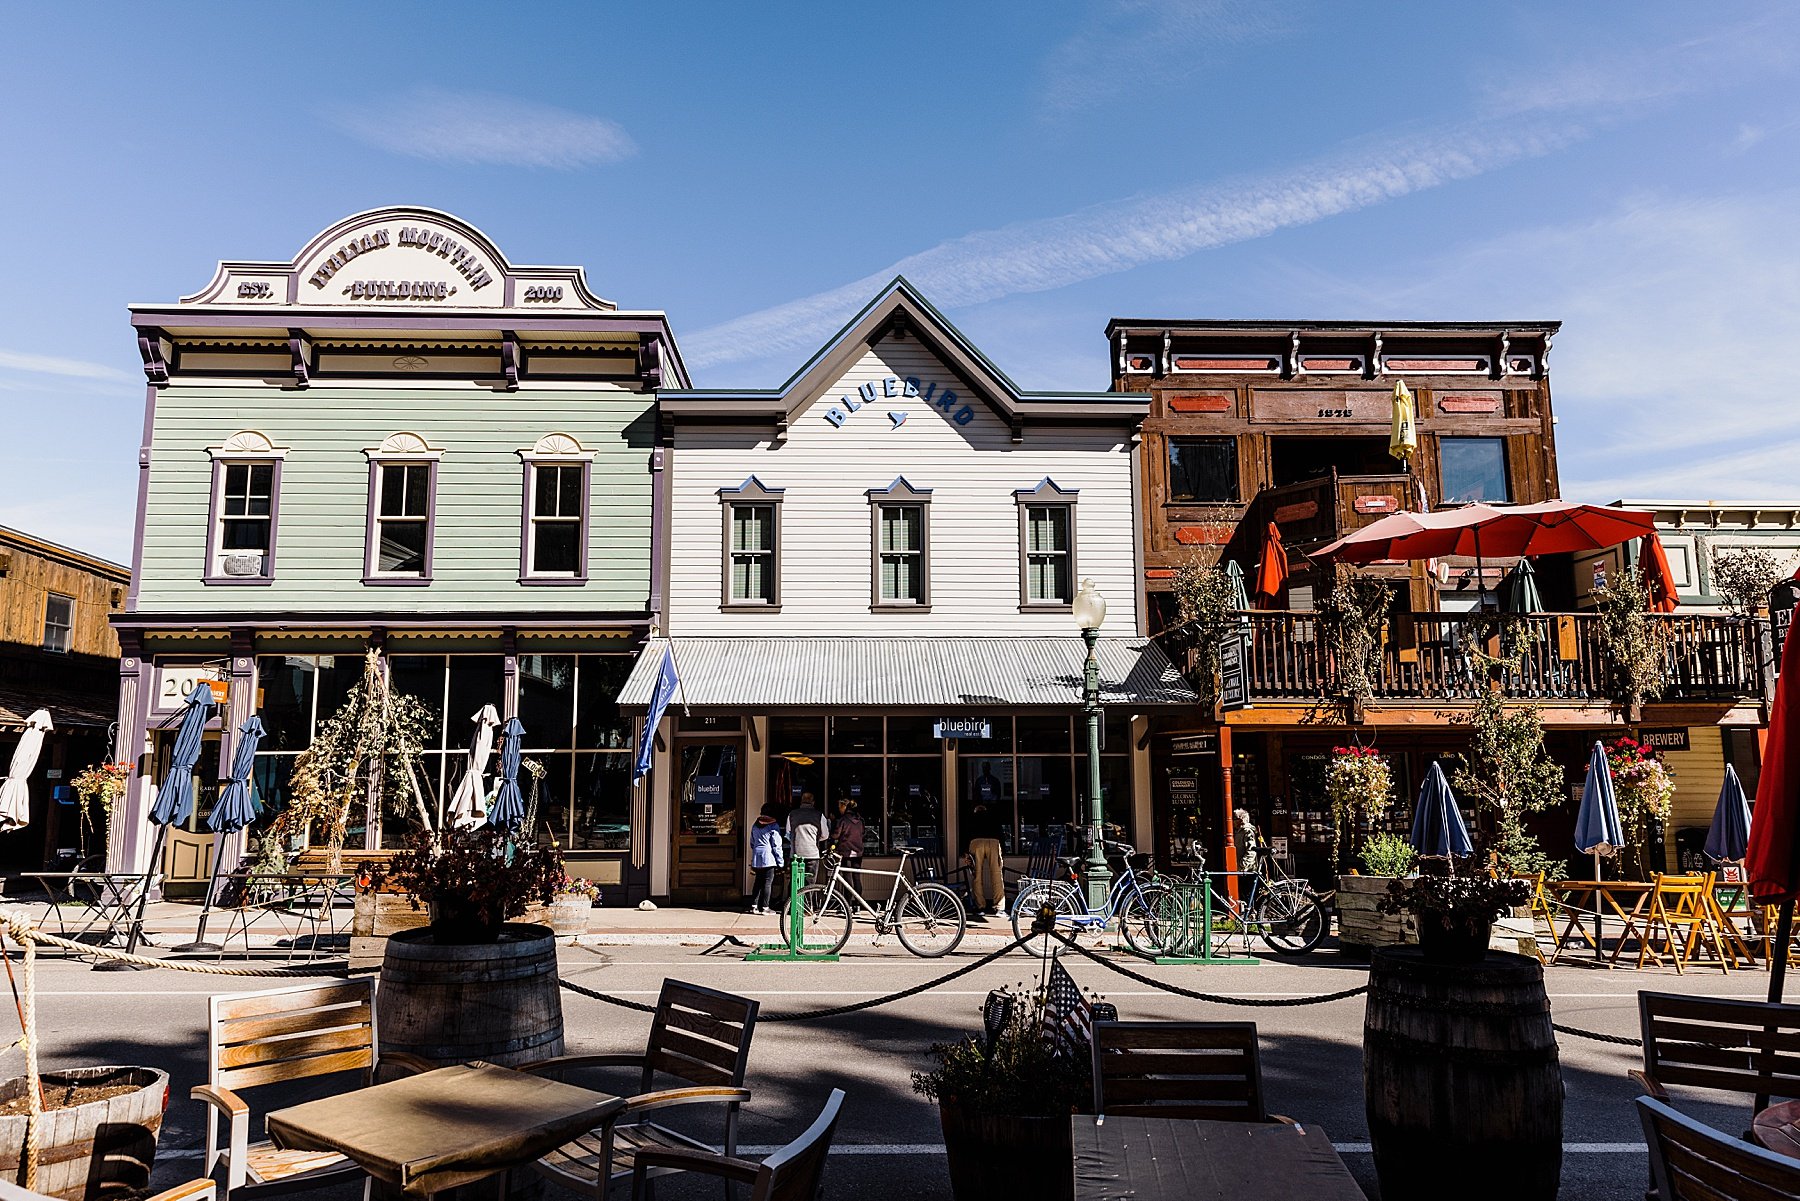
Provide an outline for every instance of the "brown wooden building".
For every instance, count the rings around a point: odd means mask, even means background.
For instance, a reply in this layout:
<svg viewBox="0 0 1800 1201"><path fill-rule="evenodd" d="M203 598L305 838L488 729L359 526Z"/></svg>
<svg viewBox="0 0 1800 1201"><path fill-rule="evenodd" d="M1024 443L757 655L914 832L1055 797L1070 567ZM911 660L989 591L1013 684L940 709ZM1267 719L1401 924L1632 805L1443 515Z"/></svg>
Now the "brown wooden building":
<svg viewBox="0 0 1800 1201"><path fill-rule="evenodd" d="M82 769L108 759L107 731L115 711L119 645L108 615L123 608L130 582L129 568L10 528L0 527L0 773L4 771L29 716L40 707L49 711L55 728L47 735L30 781L30 824L22 830L0 835L0 870L30 870L79 856L84 844L67 782ZM103 843L98 834L89 834L89 853L98 853Z"/></svg>
<svg viewBox="0 0 1800 1201"><path fill-rule="evenodd" d="M1212 866L1236 858L1228 815L1241 807L1294 870L1322 878L1330 875L1332 824L1322 784L1332 747L1354 742L1385 752L1397 784L1396 828L1403 828L1421 780L1435 759L1452 772L1479 686L1465 630L1485 596L1491 608L1509 560L1463 558L1373 567L1394 582L1375 700L1354 713L1324 701L1334 693L1333 651L1314 609L1332 577L1308 553L1387 514L1476 502L1535 502L1559 496L1548 356L1558 322L1118 321L1108 325L1114 387L1152 396L1140 449L1143 601L1152 635L1172 624L1174 570L1183 563L1235 560L1253 582L1271 522L1278 528L1292 572L1274 604L1245 614L1247 706L1158 723L1152 742L1152 800L1158 857L1179 864L1202 845ZM1577 613L1574 563L1567 555L1535 561L1544 607L1530 657L1500 683L1509 693L1542 705L1548 744L1576 785L1591 741L1628 728L1607 697L1608 671L1591 612ZM1644 726L1759 725L1763 678L1754 627L1716 614L1674 614L1669 687L1642 717ZM1389 455L1395 385L1402 380L1415 398L1418 446L1410 465ZM1572 813L1541 818L1545 849L1561 850L1572 825Z"/></svg>

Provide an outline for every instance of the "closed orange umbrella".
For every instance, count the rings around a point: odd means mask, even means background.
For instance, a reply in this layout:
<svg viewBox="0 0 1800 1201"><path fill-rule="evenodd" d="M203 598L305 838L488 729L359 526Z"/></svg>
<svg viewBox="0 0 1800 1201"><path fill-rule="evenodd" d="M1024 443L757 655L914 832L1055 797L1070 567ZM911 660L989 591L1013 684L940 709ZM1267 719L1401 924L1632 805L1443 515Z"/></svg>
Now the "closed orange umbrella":
<svg viewBox="0 0 1800 1201"><path fill-rule="evenodd" d="M1260 606L1266 608L1275 608L1289 576L1289 564L1278 526L1270 521L1267 528L1261 559L1256 576L1255 593Z"/></svg>
<svg viewBox="0 0 1800 1201"><path fill-rule="evenodd" d="M1676 584L1668 558L1658 535L1654 531L1644 536L1642 542L1641 569L1649 597L1649 608L1651 612L1666 613L1675 611L1679 603Z"/></svg>

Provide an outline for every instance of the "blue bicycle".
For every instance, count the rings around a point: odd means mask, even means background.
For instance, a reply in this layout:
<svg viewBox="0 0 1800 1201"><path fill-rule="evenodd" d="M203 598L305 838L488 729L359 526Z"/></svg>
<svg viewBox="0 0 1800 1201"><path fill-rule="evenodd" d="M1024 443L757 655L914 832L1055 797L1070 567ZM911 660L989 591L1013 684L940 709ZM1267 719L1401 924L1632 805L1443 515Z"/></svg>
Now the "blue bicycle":
<svg viewBox="0 0 1800 1201"><path fill-rule="evenodd" d="M1013 930L1021 940L1030 934L1040 912L1047 908L1054 912L1056 932L1068 936L1095 930L1105 932L1116 923L1131 949L1143 954L1163 953L1174 932L1165 929L1170 906L1161 903L1169 887L1137 873L1150 869L1150 858L1126 843L1105 843L1108 859L1120 862L1103 908L1090 910L1076 869L1080 856L1057 857L1057 878L1045 880L1024 879L1013 903ZM1055 953L1060 944L1046 937L1023 943L1031 953L1043 958Z"/></svg>

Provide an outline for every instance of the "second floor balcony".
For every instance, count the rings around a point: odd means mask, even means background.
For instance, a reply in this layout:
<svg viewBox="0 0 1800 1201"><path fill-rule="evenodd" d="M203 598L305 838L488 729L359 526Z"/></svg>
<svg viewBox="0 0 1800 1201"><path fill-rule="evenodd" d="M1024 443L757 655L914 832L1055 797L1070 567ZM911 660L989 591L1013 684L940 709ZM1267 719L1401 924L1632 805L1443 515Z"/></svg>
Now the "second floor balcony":
<svg viewBox="0 0 1800 1201"><path fill-rule="evenodd" d="M1416 612L1392 615L1383 626L1373 691L1375 702L1468 702L1497 682L1507 696L1549 704L1605 704L1611 702L1614 671L1596 613L1512 614ZM1661 645L1662 701L1731 703L1765 697L1766 627L1752 619L1712 614L1649 614ZM1250 701L1300 701L1341 695L1336 649L1323 615L1309 611L1248 611L1232 616L1247 636L1246 674Z"/></svg>

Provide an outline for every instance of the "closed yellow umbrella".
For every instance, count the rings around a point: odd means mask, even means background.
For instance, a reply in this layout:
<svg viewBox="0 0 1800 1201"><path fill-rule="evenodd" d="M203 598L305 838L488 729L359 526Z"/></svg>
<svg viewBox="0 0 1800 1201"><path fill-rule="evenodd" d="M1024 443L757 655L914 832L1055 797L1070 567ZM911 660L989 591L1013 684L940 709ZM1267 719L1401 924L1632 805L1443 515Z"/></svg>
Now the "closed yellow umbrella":
<svg viewBox="0 0 1800 1201"><path fill-rule="evenodd" d="M1417 453L1418 442L1413 398L1404 381L1396 381L1393 395L1392 412L1392 429L1390 437L1389 452L1392 457L1400 460L1410 468L1413 457Z"/></svg>

